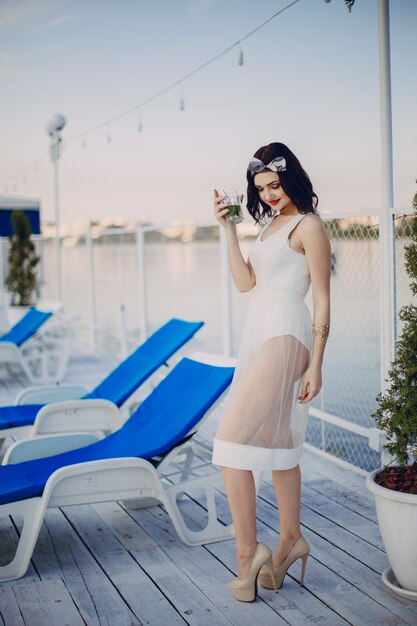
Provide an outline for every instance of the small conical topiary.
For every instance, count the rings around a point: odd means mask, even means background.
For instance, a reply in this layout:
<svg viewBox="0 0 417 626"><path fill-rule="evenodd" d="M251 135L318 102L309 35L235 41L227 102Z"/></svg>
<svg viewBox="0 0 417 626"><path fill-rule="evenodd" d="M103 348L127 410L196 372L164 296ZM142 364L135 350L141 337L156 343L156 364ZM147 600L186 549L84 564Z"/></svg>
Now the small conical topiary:
<svg viewBox="0 0 417 626"><path fill-rule="evenodd" d="M37 278L35 269L40 259L36 254L35 246L30 237L32 233L29 221L27 217L23 211L18 210L12 212L13 235L9 238L10 242L10 246L8 258L9 268L9 272L5 282L8 290L11 295L11 304L17 306L28 306L32 304L32 299L36 288Z"/></svg>
<svg viewBox="0 0 417 626"><path fill-rule="evenodd" d="M399 312L399 318L405 323L397 347L396 359L392 362L388 375L390 386L386 392L378 394L377 399L379 406L374 415L377 427L386 432L387 440L385 447L390 454L397 459L401 468L409 464L410 456L417 457L417 306L410 304L401 308ZM417 296L417 193L413 199L414 216L411 221L411 242L405 248L405 266L410 279L410 286L413 296Z"/></svg>

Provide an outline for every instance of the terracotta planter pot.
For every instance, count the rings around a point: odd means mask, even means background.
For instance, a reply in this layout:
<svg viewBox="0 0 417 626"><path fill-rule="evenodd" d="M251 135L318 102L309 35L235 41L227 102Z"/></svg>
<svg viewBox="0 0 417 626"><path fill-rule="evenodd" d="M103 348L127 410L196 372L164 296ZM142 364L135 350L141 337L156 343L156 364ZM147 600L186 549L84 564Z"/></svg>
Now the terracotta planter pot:
<svg viewBox="0 0 417 626"><path fill-rule="evenodd" d="M417 593L417 495L404 493L385 488L375 482L375 478L383 468L379 468L367 476L367 487L375 496L376 507L380 531L391 568L400 586L405 590Z"/></svg>

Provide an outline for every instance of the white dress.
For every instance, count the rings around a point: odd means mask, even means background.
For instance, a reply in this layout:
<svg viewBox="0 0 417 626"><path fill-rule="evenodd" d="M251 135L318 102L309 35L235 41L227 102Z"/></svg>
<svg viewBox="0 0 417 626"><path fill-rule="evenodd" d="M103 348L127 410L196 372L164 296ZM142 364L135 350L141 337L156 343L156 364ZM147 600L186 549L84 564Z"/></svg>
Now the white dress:
<svg viewBox="0 0 417 626"><path fill-rule="evenodd" d="M216 465L247 470L281 470L293 468L299 463L307 424L308 404L300 404L296 397L301 393L302 377L309 364L312 344L311 317L304 299L310 285L310 275L306 257L289 246L289 236L305 215L296 214L286 224L263 241L264 228L251 249L249 259L256 276L256 284L251 293L252 297L243 331L238 357L238 363L227 400L225 410L214 441L212 461Z"/></svg>

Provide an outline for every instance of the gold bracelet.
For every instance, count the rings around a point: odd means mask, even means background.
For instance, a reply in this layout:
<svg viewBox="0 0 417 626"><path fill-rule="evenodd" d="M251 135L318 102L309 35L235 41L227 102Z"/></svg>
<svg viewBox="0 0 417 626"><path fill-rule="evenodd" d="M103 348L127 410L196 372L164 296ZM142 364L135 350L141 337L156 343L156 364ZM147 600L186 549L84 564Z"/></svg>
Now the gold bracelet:
<svg viewBox="0 0 417 626"><path fill-rule="evenodd" d="M328 324L323 325L321 324L313 324L312 327L312 331L313 337L327 338L329 335L329 329L330 325Z"/></svg>

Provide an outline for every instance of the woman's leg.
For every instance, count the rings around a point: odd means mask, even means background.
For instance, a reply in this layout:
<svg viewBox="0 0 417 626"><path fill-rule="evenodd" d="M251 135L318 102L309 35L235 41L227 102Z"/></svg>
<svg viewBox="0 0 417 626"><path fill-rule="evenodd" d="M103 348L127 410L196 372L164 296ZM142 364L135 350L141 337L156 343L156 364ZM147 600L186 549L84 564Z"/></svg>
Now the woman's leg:
<svg viewBox="0 0 417 626"><path fill-rule="evenodd" d="M280 533L278 546L273 558L275 566L281 565L289 553L296 541L301 537L300 520L301 475L299 464L297 466L288 470L276 470L272 472L272 475L279 512L280 522Z"/></svg>
<svg viewBox="0 0 417 626"><path fill-rule="evenodd" d="M256 527L256 493L253 475L251 471L222 467L222 472L229 505L234 525L236 541L237 567L238 577L242 579L247 575L257 546Z"/></svg>

